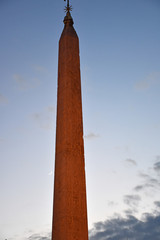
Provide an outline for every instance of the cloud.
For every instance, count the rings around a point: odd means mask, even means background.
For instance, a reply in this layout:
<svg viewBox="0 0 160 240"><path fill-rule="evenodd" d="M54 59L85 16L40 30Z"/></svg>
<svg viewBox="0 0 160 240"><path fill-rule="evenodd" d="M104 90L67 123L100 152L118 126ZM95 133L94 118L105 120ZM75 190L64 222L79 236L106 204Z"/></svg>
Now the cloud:
<svg viewBox="0 0 160 240"><path fill-rule="evenodd" d="M95 134L91 132L91 133L88 134L84 136L84 138L90 140L96 138L100 137L98 136L100 135Z"/></svg>
<svg viewBox="0 0 160 240"><path fill-rule="evenodd" d="M137 90L146 90L150 88L155 85L159 84L160 82L160 72L153 72L150 74L144 79L136 83L135 88Z"/></svg>
<svg viewBox="0 0 160 240"><path fill-rule="evenodd" d="M108 201L108 206L116 206L118 204L116 202L112 201Z"/></svg>
<svg viewBox="0 0 160 240"><path fill-rule="evenodd" d="M160 156L158 156L160 155L156 156L156 162L160 161Z"/></svg>
<svg viewBox="0 0 160 240"><path fill-rule="evenodd" d="M53 128L53 117L54 107L50 106L46 107L42 112L37 112L32 114L31 116L35 123L41 128L47 130L49 130Z"/></svg>
<svg viewBox="0 0 160 240"><path fill-rule="evenodd" d="M136 166L137 164L135 160L129 158L125 160L125 161L131 165L132 165Z"/></svg>
<svg viewBox="0 0 160 240"><path fill-rule="evenodd" d="M4 96L1 94L0 95L0 104L7 104L8 103L8 99Z"/></svg>
<svg viewBox="0 0 160 240"><path fill-rule="evenodd" d="M137 206L139 202L141 199L139 195L125 195L124 198L124 203L131 207L133 207Z"/></svg>
<svg viewBox="0 0 160 240"><path fill-rule="evenodd" d="M33 234L26 239L28 240L50 240L51 238L51 233L47 233L45 234Z"/></svg>
<svg viewBox="0 0 160 240"><path fill-rule="evenodd" d="M160 184L157 179L154 183L155 184L147 183L140 185L136 185L138 186L134 187L134 190L138 192L143 191L148 191L152 189L154 190L157 189L157 191L160 185Z"/></svg>
<svg viewBox="0 0 160 240"><path fill-rule="evenodd" d="M154 170L158 173L160 173L160 161L159 161L155 163L154 166Z"/></svg>
<svg viewBox="0 0 160 240"><path fill-rule="evenodd" d="M40 73L47 73L48 72L46 68L42 66L38 65L33 65L34 70Z"/></svg>
<svg viewBox="0 0 160 240"><path fill-rule="evenodd" d="M155 240L159 240L160 232L160 215L156 216L148 214L146 214L145 217L144 221L141 221L134 217L134 216L130 215L126 218L118 217L120 218L112 218L103 222L99 222L95 224L94 225L93 229L91 229L89 233L90 235L90 240L149 240L153 239Z"/></svg>
<svg viewBox="0 0 160 240"><path fill-rule="evenodd" d="M55 112L55 107L53 106L49 106L46 108L48 112Z"/></svg>
<svg viewBox="0 0 160 240"><path fill-rule="evenodd" d="M145 189L146 187L146 185L138 185L135 187L134 188L135 191L140 191Z"/></svg>
<svg viewBox="0 0 160 240"><path fill-rule="evenodd" d="M146 179L146 180L150 178L150 176L149 175L142 172L140 172L139 175L141 178Z"/></svg>
<svg viewBox="0 0 160 240"><path fill-rule="evenodd" d="M49 176L53 175L53 171L51 171L48 173L48 177Z"/></svg>
<svg viewBox="0 0 160 240"><path fill-rule="evenodd" d="M128 209L123 212L128 216L133 215L131 214L137 213L137 210L132 208L133 209Z"/></svg>
<svg viewBox="0 0 160 240"><path fill-rule="evenodd" d="M18 74L14 74L13 77L16 83L17 88L20 90L25 91L23 90L28 90L36 87L40 84L40 80L36 78L29 79L27 80L22 76Z"/></svg>
<svg viewBox="0 0 160 240"><path fill-rule="evenodd" d="M0 143L2 143L6 140L4 138L0 138Z"/></svg>
<svg viewBox="0 0 160 240"><path fill-rule="evenodd" d="M146 212L143 216L143 221L138 219L132 215L128 215L126 218L120 217L122 216L114 217L110 218L105 221L101 221L94 224L93 228L89 231L89 240L159 240L160 232L160 215L155 215L147 213ZM44 234L33 234L28 237L27 240L50 240L51 238L51 233L46 233Z"/></svg>
<svg viewBox="0 0 160 240"><path fill-rule="evenodd" d="M156 201L153 203L157 206L156 207L160 208L160 201Z"/></svg>
<svg viewBox="0 0 160 240"><path fill-rule="evenodd" d="M36 120L36 121L41 119L42 118L42 114L40 113L35 113L32 115L34 120Z"/></svg>
<svg viewBox="0 0 160 240"><path fill-rule="evenodd" d="M32 117L35 122L39 127L43 129L48 130L52 129L53 125L52 120L52 118L45 113L41 112L42 113L36 113L32 114Z"/></svg>
<svg viewBox="0 0 160 240"><path fill-rule="evenodd" d="M160 186L160 181L159 177L156 177L158 176L154 174L157 173L158 173L159 176L160 172L160 156L157 156L156 158L156 162L154 163L152 169L151 167L152 171L152 173L153 174L149 175L145 173L140 172L139 175L139 176L142 180L142 183L134 187L134 190L138 192L143 191L148 192L146 191L155 190L159 190Z"/></svg>
<svg viewBox="0 0 160 240"><path fill-rule="evenodd" d="M138 185L135 187L134 188L135 192L136 191L148 190L149 188L152 189L150 188L154 189L159 188L160 184L158 180L154 178L149 178L144 184Z"/></svg>

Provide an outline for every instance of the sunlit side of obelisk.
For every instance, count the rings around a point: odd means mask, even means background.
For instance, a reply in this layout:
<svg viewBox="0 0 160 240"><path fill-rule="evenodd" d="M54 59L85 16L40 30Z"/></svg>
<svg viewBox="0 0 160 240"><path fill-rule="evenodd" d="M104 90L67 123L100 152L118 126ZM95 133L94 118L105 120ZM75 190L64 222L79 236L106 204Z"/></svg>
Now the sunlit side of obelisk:
<svg viewBox="0 0 160 240"><path fill-rule="evenodd" d="M66 11L66 15L64 19L64 28L59 43L58 77L57 111L56 142L55 165L54 190L53 213L52 236L52 240L88 240L87 208L86 199L86 188L85 173L84 152L83 131L82 112L81 87L80 69L79 46L79 40L73 25L73 20L70 14L71 7L68 0Z"/></svg>

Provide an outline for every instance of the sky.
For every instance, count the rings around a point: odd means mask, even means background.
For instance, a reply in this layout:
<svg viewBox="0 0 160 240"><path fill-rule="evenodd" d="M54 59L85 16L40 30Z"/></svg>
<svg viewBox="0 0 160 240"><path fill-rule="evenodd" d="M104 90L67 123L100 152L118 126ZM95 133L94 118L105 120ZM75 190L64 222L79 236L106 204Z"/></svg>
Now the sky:
<svg viewBox="0 0 160 240"><path fill-rule="evenodd" d="M103 0L99 1L71 0L73 8L72 14L74 25L79 37L80 49L82 93L85 154L88 218L90 240L122 240L128 239L137 240L159 240L160 231L160 93L160 0ZM57 0L0 0L0 27L1 31L0 44L0 202L0 240L50 240L52 216L53 188L55 149L56 115L57 80L58 58L58 43L63 27L64 10L65 2Z"/></svg>

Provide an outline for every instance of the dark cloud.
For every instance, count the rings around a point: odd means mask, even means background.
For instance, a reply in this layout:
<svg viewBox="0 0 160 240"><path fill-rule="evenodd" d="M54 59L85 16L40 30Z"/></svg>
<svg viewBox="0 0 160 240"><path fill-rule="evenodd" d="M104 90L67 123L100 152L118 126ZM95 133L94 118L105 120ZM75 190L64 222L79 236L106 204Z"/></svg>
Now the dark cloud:
<svg viewBox="0 0 160 240"><path fill-rule="evenodd" d="M155 163L154 166L154 170L158 173L160 173L160 161L159 161Z"/></svg>
<svg viewBox="0 0 160 240"><path fill-rule="evenodd" d="M141 178L146 179L150 178L151 177L147 174L140 172L139 175Z"/></svg>
<svg viewBox="0 0 160 240"><path fill-rule="evenodd" d="M156 175L156 179L154 175L154 177L144 173L139 173L139 177L140 176L142 180L142 184L140 184L134 187L134 191L138 192L142 191L153 190L158 190L160 186L160 181L157 177ZM160 161L156 162L153 166L153 168L156 172L160 173Z"/></svg>
<svg viewBox="0 0 160 240"><path fill-rule="evenodd" d="M157 156L156 159L156 161L153 165L151 169L152 169L152 173L153 174L149 175L145 173L140 172L139 174L139 178L140 176L142 180L142 183L134 187L134 190L138 192L142 191L153 190L159 190L160 184L160 180L158 176L157 175L157 174L155 176L155 172L156 173L160 174L160 156Z"/></svg>
<svg viewBox="0 0 160 240"><path fill-rule="evenodd" d="M135 191L139 191L144 190L145 186L143 185L138 185L135 187L134 188Z"/></svg>
<svg viewBox="0 0 160 240"><path fill-rule="evenodd" d="M99 222L95 223L93 228L89 231L89 240L159 240L160 232L160 215L155 216L151 214L147 213L143 214L143 221L138 219L132 215L128 215L127 218L118 217L114 217L110 219L103 222ZM33 234L26 239L28 240L51 240L51 233L48 233L44 234Z"/></svg>
<svg viewBox="0 0 160 240"><path fill-rule="evenodd" d="M149 178L147 182L141 185L136 185L138 186L134 187L134 190L138 192L143 190L154 189L158 187L159 187L160 184L158 180L153 178Z"/></svg>
<svg viewBox="0 0 160 240"><path fill-rule="evenodd" d="M131 215L126 218L113 218L104 222L99 222L95 224L93 229L90 230L90 240L153 240L159 240L160 238L160 216L155 216L148 214L145 215L145 220L143 221L138 220L138 219Z"/></svg>
<svg viewBox="0 0 160 240"><path fill-rule="evenodd" d="M125 195L124 198L124 203L132 207L137 206L139 202L141 199L139 195Z"/></svg>
<svg viewBox="0 0 160 240"><path fill-rule="evenodd" d="M160 201L156 201L153 203L157 206L156 207L160 208Z"/></svg>
<svg viewBox="0 0 160 240"><path fill-rule="evenodd" d="M128 209L123 212L127 215L126 216L134 215L133 214L137 212L137 210L136 210L132 208L133 209Z"/></svg>
<svg viewBox="0 0 160 240"><path fill-rule="evenodd" d="M150 183L151 184L155 185L159 184L159 183L158 179L152 178L149 179Z"/></svg>

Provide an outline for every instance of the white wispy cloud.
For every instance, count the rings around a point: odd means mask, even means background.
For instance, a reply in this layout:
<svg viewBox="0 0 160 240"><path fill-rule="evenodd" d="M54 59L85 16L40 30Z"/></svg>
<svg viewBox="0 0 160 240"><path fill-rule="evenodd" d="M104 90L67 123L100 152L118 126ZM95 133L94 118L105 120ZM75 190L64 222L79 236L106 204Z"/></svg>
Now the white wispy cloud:
<svg viewBox="0 0 160 240"><path fill-rule="evenodd" d="M8 102L8 100L4 95L0 94L0 104L7 104Z"/></svg>
<svg viewBox="0 0 160 240"><path fill-rule="evenodd" d="M108 206L113 207L118 205L116 202L112 201L108 201L107 204L108 202Z"/></svg>
<svg viewBox="0 0 160 240"><path fill-rule="evenodd" d="M49 176L53 175L53 171L51 171L48 173L48 177Z"/></svg>
<svg viewBox="0 0 160 240"><path fill-rule="evenodd" d="M86 135L84 135L84 138L90 140L96 138L100 137L99 136L99 135L92 132Z"/></svg>
<svg viewBox="0 0 160 240"><path fill-rule="evenodd" d="M40 112L36 112L31 115L32 118L39 127L45 130L51 130L53 127L53 117L54 107L50 105L51 106L48 106L43 110Z"/></svg>
<svg viewBox="0 0 160 240"><path fill-rule="evenodd" d="M55 112L55 107L51 105L47 107L46 110L50 112Z"/></svg>
<svg viewBox="0 0 160 240"><path fill-rule="evenodd" d="M16 85L16 87L20 90L25 91L23 90L28 90L36 87L40 85L40 80L36 78L27 79L27 81L22 75L18 74L14 74L13 77L15 81Z"/></svg>
<svg viewBox="0 0 160 240"><path fill-rule="evenodd" d="M34 120L39 127L43 129L48 130L52 129L52 118L49 116L44 112L40 112L38 113L34 113L31 115L33 120Z"/></svg>
<svg viewBox="0 0 160 240"><path fill-rule="evenodd" d="M0 143L3 143L5 141L4 138L0 138Z"/></svg>
<svg viewBox="0 0 160 240"><path fill-rule="evenodd" d="M135 86L135 89L138 90L146 90L150 88L155 85L160 84L160 72L153 72L151 73L143 79L137 82Z"/></svg>
<svg viewBox="0 0 160 240"><path fill-rule="evenodd" d="M45 67L38 65L33 65L33 69L38 72L41 73L47 73L48 71Z"/></svg>

